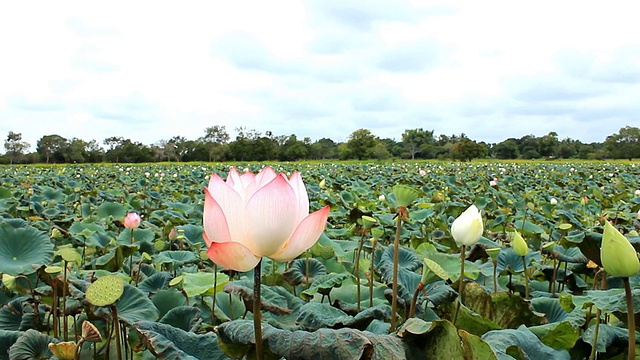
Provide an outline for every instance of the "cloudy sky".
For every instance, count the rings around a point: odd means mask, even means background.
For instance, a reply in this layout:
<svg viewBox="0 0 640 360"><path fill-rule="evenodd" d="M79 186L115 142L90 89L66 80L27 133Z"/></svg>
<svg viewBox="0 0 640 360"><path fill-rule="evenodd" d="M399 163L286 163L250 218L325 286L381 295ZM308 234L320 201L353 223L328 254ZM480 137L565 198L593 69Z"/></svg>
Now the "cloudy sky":
<svg viewBox="0 0 640 360"><path fill-rule="evenodd" d="M101 141L110 136L120 136L149 144L178 135L196 140L209 125L225 125L233 139L237 126L282 135L345 141L353 130L368 128L377 136L399 140L404 129L422 128L446 135L464 133L472 139L493 142L529 134L541 136L553 130L561 137L600 142L624 126L640 126L640 4L635 1L442 1L333 0L275 1L217 1L1 2L0 13L0 135L4 141L9 131L19 132L34 148L38 139L49 134Z"/></svg>

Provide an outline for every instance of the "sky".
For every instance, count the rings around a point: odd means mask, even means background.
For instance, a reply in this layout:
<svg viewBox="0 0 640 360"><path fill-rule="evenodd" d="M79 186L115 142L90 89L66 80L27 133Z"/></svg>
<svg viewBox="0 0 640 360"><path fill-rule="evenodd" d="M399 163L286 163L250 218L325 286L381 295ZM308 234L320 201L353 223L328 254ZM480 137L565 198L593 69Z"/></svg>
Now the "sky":
<svg viewBox="0 0 640 360"><path fill-rule="evenodd" d="M638 1L458 1L317 0L273 1L126 1L92 2L82 1L0 2L0 135L4 141L9 131L20 133L33 149L44 134L102 142L106 137L119 136L149 145L176 136L197 140L208 126L223 125L234 140L238 127L277 134L347 142L349 134L363 127L376 136L400 140L405 129L421 128L448 135L465 133L471 139L493 143L530 134L540 137L554 130L560 139L568 137L586 142L601 142L624 126L640 126L640 23L637 18L640 8Z"/></svg>

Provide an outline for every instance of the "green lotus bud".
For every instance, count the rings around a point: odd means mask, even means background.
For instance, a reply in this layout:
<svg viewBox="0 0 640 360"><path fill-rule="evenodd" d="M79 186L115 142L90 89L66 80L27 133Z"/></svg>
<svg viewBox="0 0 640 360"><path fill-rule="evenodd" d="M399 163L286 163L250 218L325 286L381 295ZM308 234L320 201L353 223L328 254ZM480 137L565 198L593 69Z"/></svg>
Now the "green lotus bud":
<svg viewBox="0 0 640 360"><path fill-rule="evenodd" d="M501 248L497 247L498 248L485 249L486 253L491 257L492 261L497 261L499 255L501 250Z"/></svg>
<svg viewBox="0 0 640 360"><path fill-rule="evenodd" d="M326 185L326 180L324 179L322 179L319 184L319 187L322 189L324 189Z"/></svg>
<svg viewBox="0 0 640 360"><path fill-rule="evenodd" d="M511 244L515 252L518 256L525 256L529 251L528 245L521 235L520 235L518 231L515 231Z"/></svg>
<svg viewBox="0 0 640 360"><path fill-rule="evenodd" d="M406 207L418 197L418 191L408 186L404 185L395 185L393 188L393 192L396 198L397 205L400 206Z"/></svg>
<svg viewBox="0 0 640 360"><path fill-rule="evenodd" d="M620 277L629 277L637 274L640 270L640 263L636 251L627 238L623 235L612 225L607 220L604 226L604 230L600 252L602 266L609 275Z"/></svg>
<svg viewBox="0 0 640 360"><path fill-rule="evenodd" d="M374 228L371 230L371 234L373 238L374 239L380 239L384 234L384 230L380 228Z"/></svg>

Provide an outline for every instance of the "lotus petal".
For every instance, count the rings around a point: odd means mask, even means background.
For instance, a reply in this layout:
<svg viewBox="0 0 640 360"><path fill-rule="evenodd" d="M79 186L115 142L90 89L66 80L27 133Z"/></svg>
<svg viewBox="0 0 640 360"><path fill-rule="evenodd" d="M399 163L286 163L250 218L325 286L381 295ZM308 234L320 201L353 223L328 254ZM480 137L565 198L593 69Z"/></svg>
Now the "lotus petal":
<svg viewBox="0 0 640 360"><path fill-rule="evenodd" d="M254 268L259 262L261 257L255 256L250 249L240 243L232 242L226 242L220 243L216 242L212 242L207 252L207 256L215 263L226 268L242 272L248 271Z"/></svg>
<svg viewBox="0 0 640 360"><path fill-rule="evenodd" d="M288 261L295 258L315 244L324 231L330 210L330 206L325 206L325 207L307 216L298 226L289 240L280 251L269 257L277 261Z"/></svg>
<svg viewBox="0 0 640 360"><path fill-rule="evenodd" d="M295 192L283 176L276 176L272 181L257 191L248 201L245 214L247 223L248 242L247 246L258 256L269 256L280 250L284 244L288 240L298 224L295 221L297 210Z"/></svg>

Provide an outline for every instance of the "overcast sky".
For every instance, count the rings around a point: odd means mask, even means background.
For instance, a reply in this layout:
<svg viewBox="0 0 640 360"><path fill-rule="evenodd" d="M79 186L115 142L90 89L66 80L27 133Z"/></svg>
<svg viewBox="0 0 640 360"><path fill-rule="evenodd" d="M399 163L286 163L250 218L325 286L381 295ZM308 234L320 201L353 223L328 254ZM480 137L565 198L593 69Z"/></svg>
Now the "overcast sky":
<svg viewBox="0 0 640 360"><path fill-rule="evenodd" d="M44 1L0 2L0 135L3 141L9 131L20 132L33 149L43 134L100 141L114 135L149 144L178 135L194 140L203 135L206 126L225 125L233 140L237 126L280 135L294 134L316 140L325 137L344 142L352 131L366 127L379 137L400 139L404 129L422 128L446 135L464 133L471 138L492 143L529 134L541 136L555 130L560 137L600 142L626 125L640 126L640 4L636 1L443 1L313 0L305 1Z"/></svg>

